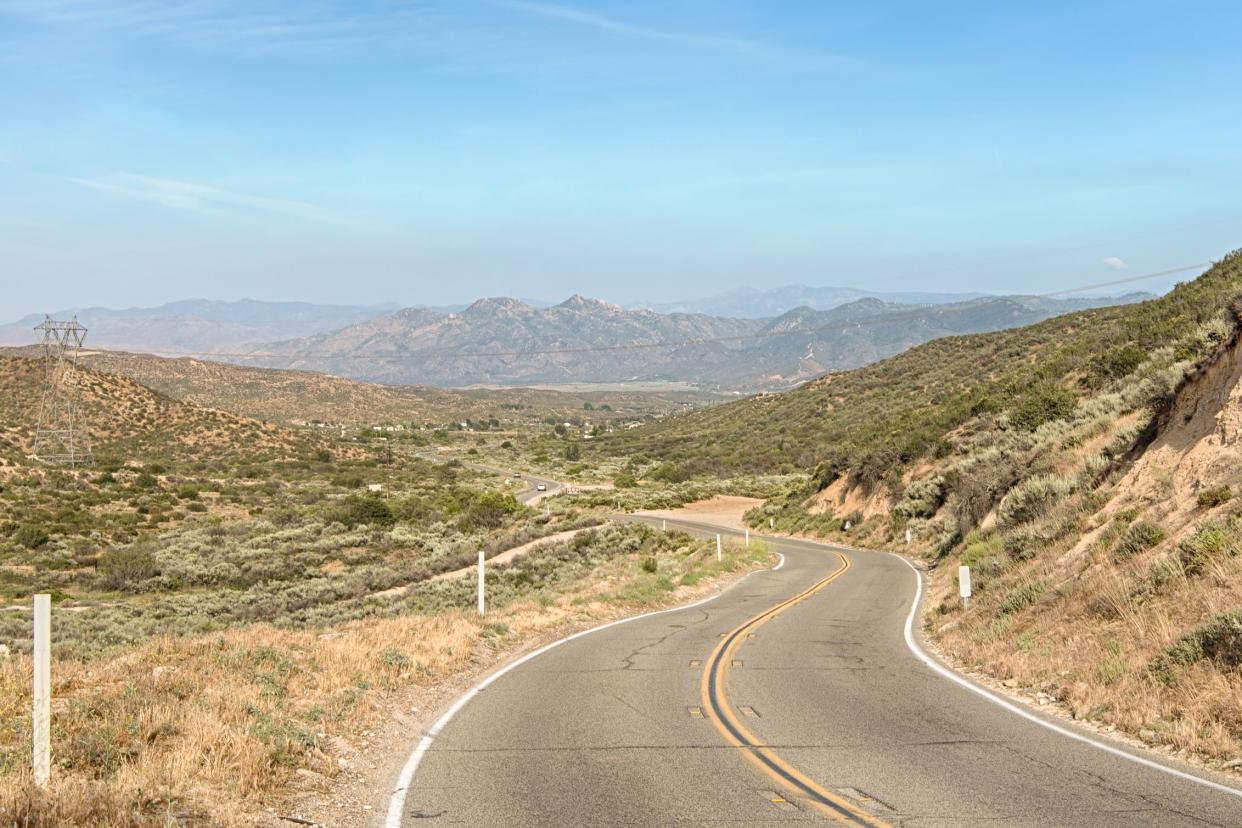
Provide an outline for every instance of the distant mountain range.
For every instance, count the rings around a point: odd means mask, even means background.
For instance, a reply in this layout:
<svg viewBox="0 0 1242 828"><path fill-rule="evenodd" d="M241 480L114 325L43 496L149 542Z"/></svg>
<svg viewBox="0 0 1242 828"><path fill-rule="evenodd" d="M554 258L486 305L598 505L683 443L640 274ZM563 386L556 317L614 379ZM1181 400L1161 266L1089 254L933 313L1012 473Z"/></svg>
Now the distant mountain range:
<svg viewBox="0 0 1242 828"><path fill-rule="evenodd" d="M262 346L241 362L260 366L314 370L367 381L444 386L664 381L687 382L701 387L743 390L785 387L826 372L860 367L934 338L1022 326L1068 311L1143 300L1145 293L1122 297L1060 300L1028 297L990 297L943 305L905 305L866 298L823 311L801 306L773 318L757 319L633 310L577 295L551 308L537 308L512 298L481 299L458 314L425 309L406 309L334 331Z"/></svg>
<svg viewBox="0 0 1242 828"><path fill-rule="evenodd" d="M863 366L934 338L1021 326L1073 310L1149 299L1146 293L1107 298L981 297L932 293L882 294L857 298L857 289L790 287L761 291L737 291L675 306L717 308L717 313L628 309L579 295L554 306L508 298L482 299L464 308L327 305L293 302L187 300L151 308L58 310L53 318L76 316L89 329L87 347L170 355L189 354L263 367L308 369L360 380L445 387L651 381L682 382L714 390L752 390L785 387L820 374ZM0 345L33 345L40 314L0 327ZM808 301L789 310L781 304L796 299Z"/></svg>
<svg viewBox="0 0 1242 828"><path fill-rule="evenodd" d="M147 308L112 309L97 307L63 309L49 314L55 319L67 319L75 315L88 330L87 346L112 349L160 353L193 352L205 354L249 349L264 342L309 335L359 323L398 309L398 304L367 306L327 305L298 302L266 302L247 299L231 302L194 299ZM0 326L0 345L27 345L37 342L33 327L42 321L44 314L32 314L12 323Z"/></svg>
<svg viewBox="0 0 1242 828"><path fill-rule="evenodd" d="M634 309L646 308L663 313L695 313L742 318L776 317L792 309L805 307L815 310L827 310L862 299L877 299L889 303L912 305L934 305L960 303L987 296L980 293L898 292L871 291L850 287L812 287L804 285L787 285L767 289L741 288L700 298L673 302L651 303L635 303L629 306Z"/></svg>

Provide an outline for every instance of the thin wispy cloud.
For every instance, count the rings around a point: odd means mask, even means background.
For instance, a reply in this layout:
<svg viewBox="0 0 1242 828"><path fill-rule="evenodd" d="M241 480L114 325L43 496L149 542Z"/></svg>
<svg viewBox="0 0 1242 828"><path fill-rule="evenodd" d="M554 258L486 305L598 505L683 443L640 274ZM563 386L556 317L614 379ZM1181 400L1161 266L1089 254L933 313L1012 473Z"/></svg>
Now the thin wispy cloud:
<svg viewBox="0 0 1242 828"><path fill-rule="evenodd" d="M1124 260L1115 256L1109 256L1102 260L1103 264L1112 269L1117 270L1123 270L1129 267L1128 263Z"/></svg>
<svg viewBox="0 0 1242 828"><path fill-rule="evenodd" d="M332 213L313 203L236 192L190 182L124 173L98 179L68 178L71 182L107 195L153 204L174 209L221 216L241 216L259 214L277 215L308 221L349 226L359 226L352 220Z"/></svg>
<svg viewBox="0 0 1242 828"><path fill-rule="evenodd" d="M527 14L565 22L621 36L689 45L727 49L750 52L760 50L760 45L754 42L740 39L671 31L634 25L602 15L584 11L568 6L524 0L494 0L496 6Z"/></svg>
<svg viewBox="0 0 1242 828"><path fill-rule="evenodd" d="M254 54L324 54L385 45L396 46L424 36L430 40L433 33L426 24L430 6L416 3L361 13L336 3L310 4L217 0L177 3L136 0L122 4L91 0L0 0L0 13L43 25L104 31L131 38L156 38L193 48L230 50Z"/></svg>

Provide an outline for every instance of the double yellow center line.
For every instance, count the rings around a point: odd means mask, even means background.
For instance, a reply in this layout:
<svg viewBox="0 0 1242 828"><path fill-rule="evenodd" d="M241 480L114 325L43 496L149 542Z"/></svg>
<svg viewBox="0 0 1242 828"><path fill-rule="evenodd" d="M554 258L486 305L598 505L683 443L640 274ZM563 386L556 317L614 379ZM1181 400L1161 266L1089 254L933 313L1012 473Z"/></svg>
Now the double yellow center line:
<svg viewBox="0 0 1242 828"><path fill-rule="evenodd" d="M728 669L734 653L748 634L783 611L809 598L844 574L850 567L849 558L837 551L842 566L798 595L779 603L735 628L722 639L710 656L701 679L701 696L704 712L727 742L741 749L744 755L764 773L798 796L807 800L819 811L844 824L888 828L888 824L861 809L851 801L827 790L791 766L772 749L765 746L738 721L728 700L726 688Z"/></svg>

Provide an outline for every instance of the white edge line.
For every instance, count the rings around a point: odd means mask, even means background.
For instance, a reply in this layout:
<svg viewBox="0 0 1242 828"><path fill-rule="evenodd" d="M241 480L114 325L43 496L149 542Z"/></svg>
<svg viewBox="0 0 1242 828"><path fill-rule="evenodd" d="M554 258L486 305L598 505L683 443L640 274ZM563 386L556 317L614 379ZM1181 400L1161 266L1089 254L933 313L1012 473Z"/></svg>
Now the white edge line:
<svg viewBox="0 0 1242 828"><path fill-rule="evenodd" d="M1027 720L1058 734L1086 744L1139 765L1237 797L1242 798L1242 790L1167 766L1161 763L1142 757L1053 723L977 685L942 665L924 652L917 643L913 631L914 622L919 610L923 588L923 580L921 572L903 556L890 553L908 565L915 574L917 582L915 598L905 624L905 641L911 652L935 672L991 702Z"/></svg>
<svg viewBox="0 0 1242 828"><path fill-rule="evenodd" d="M777 571L781 569L785 564L785 556L781 553L777 553L780 559L780 560L776 565L771 568L771 571Z"/></svg>
<svg viewBox="0 0 1242 828"><path fill-rule="evenodd" d="M435 739L460 711L482 690L512 670L562 644L615 626L646 618L695 608L721 597L747 577L760 570L753 570L717 593L695 602L620 619L578 632L545 645L504 666L481 681L456 700L432 726L420 740L403 767L392 795L385 822L385 828L401 828L406 796L420 763Z"/></svg>

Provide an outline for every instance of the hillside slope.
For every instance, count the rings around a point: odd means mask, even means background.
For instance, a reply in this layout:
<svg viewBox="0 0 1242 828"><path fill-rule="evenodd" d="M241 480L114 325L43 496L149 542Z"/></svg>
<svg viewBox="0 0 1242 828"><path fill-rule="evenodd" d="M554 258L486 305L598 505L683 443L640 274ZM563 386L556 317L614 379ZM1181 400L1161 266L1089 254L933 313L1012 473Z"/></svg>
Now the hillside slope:
<svg viewBox="0 0 1242 828"><path fill-rule="evenodd" d="M717 473L798 471L819 467L829 478L845 471L867 481L878 480L943 445L947 433L977 416L1005 412L1021 416L1036 415L1057 389L1087 398L1112 381L1113 358L1125 362L1127 344L1146 353L1169 344L1184 350L1200 347L1194 340L1197 326L1219 316L1234 294L1241 291L1236 255L1157 300L1063 314L1026 327L974 335L945 337L917 346L886 360L850 372L829 374L782 394L761 395L671 420L600 443L598 451L683 464L694 470Z"/></svg>
<svg viewBox="0 0 1242 828"><path fill-rule="evenodd" d="M937 341L868 368L820 380L784 395L765 396L680 417L604 441L595 450L638 453L668 471L815 468L814 482L748 513L750 524L828 537L865 547L906 549L924 557L931 568L925 630L952 660L992 676L1043 704L1060 704L1069 715L1121 730L1170 753L1202 756L1221 768L1242 767L1242 503L1234 496L1242 485L1242 252L1229 255L1201 277L1150 303L1071 314L1015 331ZM972 567L974 596L968 611L957 596L957 566Z"/></svg>
<svg viewBox="0 0 1242 828"><path fill-rule="evenodd" d="M88 434L96 456L100 461L149 463L155 460L220 459L260 460L274 457L306 456L327 444L318 436L165 396L127 377L86 368L80 370L79 422ZM31 449L43 386L43 360L0 355L0 463L11 466L22 462Z"/></svg>

